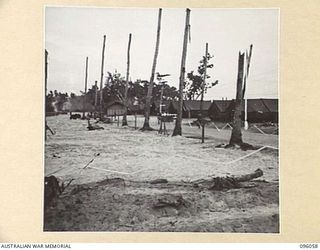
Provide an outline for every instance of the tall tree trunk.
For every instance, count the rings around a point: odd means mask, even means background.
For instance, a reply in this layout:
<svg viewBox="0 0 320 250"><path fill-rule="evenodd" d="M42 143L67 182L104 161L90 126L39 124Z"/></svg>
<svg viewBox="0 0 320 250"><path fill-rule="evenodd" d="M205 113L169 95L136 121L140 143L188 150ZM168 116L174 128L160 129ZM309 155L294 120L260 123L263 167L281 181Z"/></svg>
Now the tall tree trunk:
<svg viewBox="0 0 320 250"><path fill-rule="evenodd" d="M95 100L94 104L95 112L97 112L97 107L98 93L97 81L95 81Z"/></svg>
<svg viewBox="0 0 320 250"><path fill-rule="evenodd" d="M206 84L206 80L207 64L208 47L208 43L206 43L205 55L204 62L204 73L202 86L201 91L200 111L200 121L202 129L202 143L204 143L205 127L204 119L203 108L204 90Z"/></svg>
<svg viewBox="0 0 320 250"><path fill-rule="evenodd" d="M85 115L86 103L87 85L88 69L88 57L86 57L85 75L85 89L83 101L83 114L82 119L85 119Z"/></svg>
<svg viewBox="0 0 320 250"><path fill-rule="evenodd" d="M100 86L100 119L102 118L103 104L103 82L104 70L103 72L104 68L104 61L105 47L106 35L104 35L103 37L103 41L102 58L101 69Z"/></svg>
<svg viewBox="0 0 320 250"><path fill-rule="evenodd" d="M179 105L177 117L175 127L172 136L182 135L182 130L181 126L182 122L182 118L183 100L183 94L185 75L185 67L187 50L188 36L189 31L190 13L190 9L186 9L186 21L184 33L184 37L182 54L181 65L179 83Z"/></svg>
<svg viewBox="0 0 320 250"><path fill-rule="evenodd" d="M152 130L149 123L150 115L150 109L152 94L153 86L154 82L154 78L156 67L157 59L159 51L160 36L161 24L161 20L162 10L160 7L158 15L158 20L157 35L156 44L153 62L151 75L147 93L145 111L145 119L144 124L141 130L143 131L148 130Z"/></svg>
<svg viewBox="0 0 320 250"><path fill-rule="evenodd" d="M242 96L242 89L244 78L244 53L239 52L238 67L237 86L237 90L235 104L235 108L233 120L233 127L231 137L229 144L230 145L239 145L243 144L242 137L241 128L242 124L241 115L241 105L243 97Z"/></svg>
<svg viewBox="0 0 320 250"><path fill-rule="evenodd" d="M127 64L126 81L124 97L124 102L125 108L123 117L122 126L127 126L127 119L128 101L128 91L129 79L130 61L130 53L131 39L132 35L130 32L129 37L128 45L127 56Z"/></svg>

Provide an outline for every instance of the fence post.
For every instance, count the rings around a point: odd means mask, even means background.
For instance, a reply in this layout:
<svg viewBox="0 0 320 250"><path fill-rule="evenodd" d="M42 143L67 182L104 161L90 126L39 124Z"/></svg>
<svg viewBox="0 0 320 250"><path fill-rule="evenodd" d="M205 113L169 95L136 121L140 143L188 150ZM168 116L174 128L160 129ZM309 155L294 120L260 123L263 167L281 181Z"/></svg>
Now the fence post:
<svg viewBox="0 0 320 250"><path fill-rule="evenodd" d="M134 116L135 118L135 131L137 128L137 117L136 112Z"/></svg>

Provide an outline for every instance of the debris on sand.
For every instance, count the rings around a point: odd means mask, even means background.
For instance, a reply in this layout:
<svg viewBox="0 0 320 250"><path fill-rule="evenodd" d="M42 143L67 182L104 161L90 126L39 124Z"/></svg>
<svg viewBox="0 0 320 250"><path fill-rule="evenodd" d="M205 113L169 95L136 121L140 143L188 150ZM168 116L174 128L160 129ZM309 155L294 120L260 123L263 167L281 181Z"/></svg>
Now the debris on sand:
<svg viewBox="0 0 320 250"><path fill-rule="evenodd" d="M182 206L187 206L188 202L184 199L183 199L182 195L174 195L166 194L165 196L158 198L157 202L154 205L153 203L153 208L158 209L156 208L170 207L179 208Z"/></svg>
<svg viewBox="0 0 320 250"><path fill-rule="evenodd" d="M155 184L168 183L168 180L167 179L163 179L159 178L161 179L156 179L149 182L151 184Z"/></svg>
<svg viewBox="0 0 320 250"><path fill-rule="evenodd" d="M79 114L74 114L70 113L70 120L75 119L81 119L81 115Z"/></svg>
<svg viewBox="0 0 320 250"><path fill-rule="evenodd" d="M237 188L246 187L251 187L249 186L245 186L241 183L243 182L247 182L251 180L262 176L263 175L263 171L261 169L257 169L252 173L236 177L228 177L230 176L222 177L217 177L207 180L201 179L203 180L197 180L193 182L192 182L196 188L197 187L201 186L210 190L220 190Z"/></svg>
<svg viewBox="0 0 320 250"><path fill-rule="evenodd" d="M220 144L214 147L217 148L222 148L229 149L227 148L236 149L240 149L244 151L249 150L256 150L259 148L257 147L247 143L235 144L227 144L221 143L223 144Z"/></svg>
<svg viewBox="0 0 320 250"><path fill-rule="evenodd" d="M50 203L51 203L53 199L57 198L62 192L58 179L54 176L52 175L48 177L45 177L44 194L44 204L46 208Z"/></svg>
<svg viewBox="0 0 320 250"><path fill-rule="evenodd" d="M88 126L87 127L89 131L96 130L104 130L104 128L96 124L92 125L90 122L89 118L88 121Z"/></svg>
<svg viewBox="0 0 320 250"><path fill-rule="evenodd" d="M44 206L47 207L51 204L53 200L57 199L59 195L61 195L67 187L71 184L74 179L69 180L69 181L66 185L65 183L61 181L53 175L50 176L46 177L45 176L44 189Z"/></svg>
<svg viewBox="0 0 320 250"><path fill-rule="evenodd" d="M155 185L142 181L132 181L119 178L107 179L102 182L77 185L70 191L59 197L51 207L47 207L44 212L44 231L102 231L171 232L266 232L275 233L279 232L278 183L273 183L250 181L256 185L251 188L242 188L217 191L213 191L207 188L197 188L191 185L184 185L173 182ZM121 183L126 181L126 187Z"/></svg>

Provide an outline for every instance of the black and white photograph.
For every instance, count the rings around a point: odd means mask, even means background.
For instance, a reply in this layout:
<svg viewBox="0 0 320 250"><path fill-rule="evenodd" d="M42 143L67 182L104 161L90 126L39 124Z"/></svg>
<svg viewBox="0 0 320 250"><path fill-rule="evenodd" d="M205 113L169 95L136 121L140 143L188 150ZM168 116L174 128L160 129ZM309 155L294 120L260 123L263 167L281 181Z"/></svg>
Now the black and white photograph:
<svg viewBox="0 0 320 250"><path fill-rule="evenodd" d="M279 9L273 8L141 8L125 8L61 6L46 6L44 10L43 73L44 126L43 207L43 232L170 232L247 233L280 234L279 159L279 40Z"/></svg>

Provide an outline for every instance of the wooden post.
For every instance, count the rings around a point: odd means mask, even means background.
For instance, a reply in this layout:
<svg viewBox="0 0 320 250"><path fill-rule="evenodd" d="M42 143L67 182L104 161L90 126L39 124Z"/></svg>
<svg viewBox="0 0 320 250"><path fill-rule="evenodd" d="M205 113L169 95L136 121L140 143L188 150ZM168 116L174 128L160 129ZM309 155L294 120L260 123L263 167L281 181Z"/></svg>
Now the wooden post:
<svg viewBox="0 0 320 250"><path fill-rule="evenodd" d="M180 135L182 134L182 130L181 126L182 122L182 118L183 100L183 94L185 75L185 67L187 50L188 36L190 26L189 21L190 23L190 9L186 9L186 21L184 33L184 37L182 54L181 65L179 83L179 106L175 127L172 136Z"/></svg>
<svg viewBox="0 0 320 250"><path fill-rule="evenodd" d="M162 132L162 126L163 122L161 118L160 120L160 127L158 133L161 134Z"/></svg>
<svg viewBox="0 0 320 250"><path fill-rule="evenodd" d="M244 71L244 53L239 52L238 67L237 87L236 92L235 108L233 120L233 127L231 137L229 144L232 145L240 145L243 143L242 138L241 127L242 123L241 116L241 112L242 92L243 81Z"/></svg>
<svg viewBox="0 0 320 250"><path fill-rule="evenodd" d="M162 110L163 102L162 103L163 95L164 87L162 84L160 98L160 103L159 108L160 116L162 114Z"/></svg>
<svg viewBox="0 0 320 250"><path fill-rule="evenodd" d="M137 117L136 112L134 116L135 118L135 131L137 128Z"/></svg>
<svg viewBox="0 0 320 250"><path fill-rule="evenodd" d="M122 126L126 126L128 125L127 121L127 117L128 101L128 91L129 79L130 61L130 53L131 39L132 35L130 32L129 37L127 53L127 64L126 81L124 97L124 101L125 109L123 117Z"/></svg>
<svg viewBox="0 0 320 250"><path fill-rule="evenodd" d="M86 57L85 75L85 89L83 101L83 114L82 119L85 119L85 115L86 103L87 85L88 69L88 57Z"/></svg>
<svg viewBox="0 0 320 250"><path fill-rule="evenodd" d="M103 40L102 57L101 69L100 86L100 119L102 119L103 103L103 84L104 68L104 59L105 49L106 35L103 36Z"/></svg>
<svg viewBox="0 0 320 250"><path fill-rule="evenodd" d="M152 93L154 81L154 77L156 68L157 59L159 51L160 36L161 24L162 9L160 7L158 14L158 21L157 34L155 50L153 61L152 70L150 80L148 87L147 95L146 99L145 114L145 119L144 124L141 130L143 131L146 130L152 130L149 123L150 115L150 109Z"/></svg>
<svg viewBox="0 0 320 250"><path fill-rule="evenodd" d="M97 102L98 92L97 87L98 89L97 85L97 81L95 81L95 100L94 104L95 110L95 114L97 111Z"/></svg>

